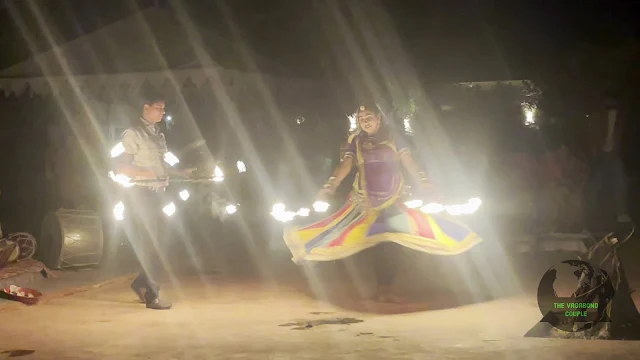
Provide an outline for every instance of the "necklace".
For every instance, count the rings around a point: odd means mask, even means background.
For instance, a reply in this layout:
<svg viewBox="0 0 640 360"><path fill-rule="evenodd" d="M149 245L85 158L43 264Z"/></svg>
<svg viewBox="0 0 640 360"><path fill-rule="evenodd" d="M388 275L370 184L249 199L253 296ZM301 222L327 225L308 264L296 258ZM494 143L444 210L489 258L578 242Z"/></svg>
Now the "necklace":
<svg viewBox="0 0 640 360"><path fill-rule="evenodd" d="M373 136L367 136L364 140L362 145L364 149L369 150L373 149L375 147L376 141L375 137Z"/></svg>

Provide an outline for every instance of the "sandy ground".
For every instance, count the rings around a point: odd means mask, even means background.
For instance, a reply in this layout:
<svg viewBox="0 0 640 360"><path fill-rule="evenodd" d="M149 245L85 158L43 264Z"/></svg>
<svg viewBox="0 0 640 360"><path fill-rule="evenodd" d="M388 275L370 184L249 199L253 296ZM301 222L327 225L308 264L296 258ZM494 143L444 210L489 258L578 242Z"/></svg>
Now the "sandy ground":
<svg viewBox="0 0 640 360"><path fill-rule="evenodd" d="M414 309L390 305L372 312L353 312L315 299L308 293L289 286L207 277L183 277L176 286L165 286L164 296L175 301L175 308L169 311L149 311L136 302L126 283L113 284L99 289L2 314L2 341L0 358L19 357L26 359L333 359L575 359L637 359L640 352L640 342L590 341L523 338L524 333L540 319L540 312L531 298L511 298L442 310ZM322 322L346 322L351 324L318 324ZM381 315L374 312L399 313L394 315Z"/></svg>
<svg viewBox="0 0 640 360"><path fill-rule="evenodd" d="M400 260L405 266L398 282L412 300L410 305L379 305L358 299L369 296L374 289L369 259L363 254L341 263L325 263L309 268L300 268L291 263L286 252L271 248L272 261L257 261L264 257L265 251L246 251L237 256L214 249L204 248L184 253L172 250L173 257L185 259L199 253L201 259L175 275L163 288L162 295L176 304L171 311L152 311L137 302L126 281L13 311L0 313L0 358L49 359L414 359L515 359L519 360L556 359L640 359L640 342L566 340L525 338L524 334L541 319L540 310L533 294L543 271L560 260L546 255L541 258L505 258L494 251L479 257L431 257L410 253ZM471 289L481 281L504 284L511 274L519 274L521 290L512 296L490 301L476 297L475 303L463 289ZM196 275L205 272L219 275ZM239 269L255 269L244 273Z"/></svg>

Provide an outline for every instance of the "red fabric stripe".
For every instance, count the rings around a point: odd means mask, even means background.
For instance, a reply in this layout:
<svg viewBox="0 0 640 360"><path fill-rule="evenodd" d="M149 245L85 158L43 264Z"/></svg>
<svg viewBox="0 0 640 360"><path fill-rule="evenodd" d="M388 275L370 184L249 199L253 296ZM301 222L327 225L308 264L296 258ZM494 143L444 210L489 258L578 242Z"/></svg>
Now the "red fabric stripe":
<svg viewBox="0 0 640 360"><path fill-rule="evenodd" d="M363 223L367 220L367 216L363 216L360 220L353 223L345 229L343 230L341 235L336 239L329 244L328 247L334 247L342 245L342 244L347 237L350 232L357 226Z"/></svg>
<svg viewBox="0 0 640 360"><path fill-rule="evenodd" d="M418 229L418 236L434 240L435 236L426 216L421 212L417 210L411 209L406 209L408 214L415 222Z"/></svg>

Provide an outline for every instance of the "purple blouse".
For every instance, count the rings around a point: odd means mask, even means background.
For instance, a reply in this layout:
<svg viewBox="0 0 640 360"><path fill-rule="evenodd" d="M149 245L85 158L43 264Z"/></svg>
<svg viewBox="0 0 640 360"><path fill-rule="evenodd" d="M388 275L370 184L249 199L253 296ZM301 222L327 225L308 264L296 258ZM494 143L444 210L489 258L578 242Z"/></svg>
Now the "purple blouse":
<svg viewBox="0 0 640 360"><path fill-rule="evenodd" d="M358 166L358 176L354 185L357 191L365 191L368 200L372 207L377 207L383 204L395 196L403 190L403 175L402 166L400 162L400 155L409 151L407 144L402 137L396 137L392 140L379 143L370 140L366 134L360 134L353 137L347 145L345 157L352 157Z"/></svg>

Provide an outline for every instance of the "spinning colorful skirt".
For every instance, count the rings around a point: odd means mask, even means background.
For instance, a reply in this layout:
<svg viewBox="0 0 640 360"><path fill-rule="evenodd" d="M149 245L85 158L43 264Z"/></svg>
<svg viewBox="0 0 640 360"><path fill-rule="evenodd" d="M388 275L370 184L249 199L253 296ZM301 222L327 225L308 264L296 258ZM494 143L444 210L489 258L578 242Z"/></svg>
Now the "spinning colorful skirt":
<svg viewBox="0 0 640 360"><path fill-rule="evenodd" d="M284 240L292 253L294 262L307 261L330 261L345 258L383 242L392 242L425 253L439 255L457 255L465 252L482 242L481 238L466 226L445 215L427 214L417 209L408 209L402 200L404 191L404 181L399 158L407 148L391 140L373 146L356 137L351 139L345 157L351 157L357 162L358 170L353 190L345 205L334 214L323 220L307 226L285 230Z"/></svg>

